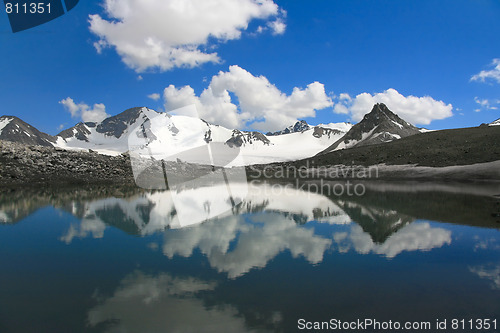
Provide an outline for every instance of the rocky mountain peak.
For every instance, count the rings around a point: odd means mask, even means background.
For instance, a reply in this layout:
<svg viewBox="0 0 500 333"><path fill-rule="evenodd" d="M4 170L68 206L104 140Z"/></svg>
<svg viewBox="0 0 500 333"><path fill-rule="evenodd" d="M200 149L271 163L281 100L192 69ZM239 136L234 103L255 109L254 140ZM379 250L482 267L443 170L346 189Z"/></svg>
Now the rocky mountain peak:
<svg viewBox="0 0 500 333"><path fill-rule="evenodd" d="M310 127L306 121L305 120L301 120L297 122L296 122L293 127L293 132L301 132L309 129Z"/></svg>
<svg viewBox="0 0 500 333"><path fill-rule="evenodd" d="M324 151L323 153L339 149L383 143L388 142L408 136L420 133L418 128L402 119L393 112L383 103L378 103L373 106L372 110L363 117L362 121L355 125L340 139Z"/></svg>
<svg viewBox="0 0 500 333"><path fill-rule="evenodd" d="M68 139L75 138L80 141L89 142L88 136L92 133L90 128L95 128L95 132L102 134L108 137L114 137L120 139L130 126L134 124L140 119L143 121L150 117L160 114L145 107L135 107L126 110L117 115L104 119L101 123L89 122L81 122L74 126L59 133L58 135L64 139Z"/></svg>
<svg viewBox="0 0 500 333"><path fill-rule="evenodd" d="M41 132L34 127L28 124L17 117L13 116L2 116L0 119L0 140L23 143L23 144L32 145L52 146L56 142L56 138L52 136L45 133Z"/></svg>
<svg viewBox="0 0 500 333"><path fill-rule="evenodd" d="M90 128L96 127L97 124L94 122L90 122L82 123L84 122L80 122L71 128L64 130L57 135L58 136L64 138L62 139L67 139L73 137L73 136L79 140L88 142L88 138L87 136L91 133L89 129Z"/></svg>
<svg viewBox="0 0 500 333"><path fill-rule="evenodd" d="M385 121L393 121L405 126L415 127L402 119L389 109L385 104L381 103L376 103L373 107L371 111L365 115L363 119L360 123L365 122L373 124L379 124Z"/></svg>
<svg viewBox="0 0 500 333"><path fill-rule="evenodd" d="M385 113L383 114L390 113L388 114L392 113L387 106L383 103L376 103L373 107L371 112L380 113Z"/></svg>
<svg viewBox="0 0 500 333"><path fill-rule="evenodd" d="M118 115L107 118L97 125L96 132L104 134L107 136L113 136L119 139L121 136L129 126L133 124L142 116L147 116L143 113L150 110L142 107L135 107L126 110L119 114Z"/></svg>
<svg viewBox="0 0 500 333"><path fill-rule="evenodd" d="M311 126L304 120L299 120L293 125L289 126L281 131L271 132L266 133L267 136L271 136L301 132L305 131L311 128Z"/></svg>

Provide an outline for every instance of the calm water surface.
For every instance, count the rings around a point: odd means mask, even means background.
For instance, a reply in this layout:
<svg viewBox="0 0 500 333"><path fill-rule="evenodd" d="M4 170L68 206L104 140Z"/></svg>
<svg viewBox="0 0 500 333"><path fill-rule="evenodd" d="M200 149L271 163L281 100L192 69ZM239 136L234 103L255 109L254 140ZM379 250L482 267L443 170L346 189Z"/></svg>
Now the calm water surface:
<svg viewBox="0 0 500 333"><path fill-rule="evenodd" d="M311 193L306 190L267 184L236 184L228 191L216 186L172 192L148 192L132 188L84 188L4 190L0 195L0 332L288 332L298 330L299 318L307 322L337 320L344 321L369 318L381 321L435 321L447 319L449 332L452 319L497 319L497 333L500 325L500 188L499 184L465 185L425 183L378 183L365 183L366 194L359 196Z"/></svg>

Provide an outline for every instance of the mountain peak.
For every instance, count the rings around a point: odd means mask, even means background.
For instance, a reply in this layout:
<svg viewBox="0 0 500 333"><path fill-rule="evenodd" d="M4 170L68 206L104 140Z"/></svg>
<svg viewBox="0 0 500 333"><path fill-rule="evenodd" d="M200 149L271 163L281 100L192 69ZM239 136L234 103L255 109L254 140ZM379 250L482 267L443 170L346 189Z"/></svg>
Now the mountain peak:
<svg viewBox="0 0 500 333"><path fill-rule="evenodd" d="M0 140L24 143L25 144L32 145L53 146L57 139L52 136L45 133L39 131L35 128L15 116L2 116L0 119Z"/></svg>
<svg viewBox="0 0 500 333"><path fill-rule="evenodd" d="M379 125L382 123L387 122L394 124L399 124L398 127L404 126L402 127L408 128L417 129L415 126L407 122L401 118L395 113L390 110L384 103L378 103L373 106L371 111L364 116L362 121L356 125L362 124L366 127L371 127Z"/></svg>
<svg viewBox="0 0 500 333"><path fill-rule="evenodd" d="M378 103L373 106L372 110L363 117L362 121L352 127L347 134L329 147L323 153L339 149L376 144L393 141L393 140L420 133L419 129L412 125L402 119L393 112L383 103Z"/></svg>
<svg viewBox="0 0 500 333"><path fill-rule="evenodd" d="M67 139L73 137L82 141L88 141L88 137L91 133L90 128L95 128L95 131L108 137L120 138L130 125L134 124L141 117L144 119L155 116L160 113L145 107L132 107L114 116L108 117L99 123L91 122L81 122L71 128L65 130L57 135Z"/></svg>
<svg viewBox="0 0 500 333"><path fill-rule="evenodd" d="M383 103L376 103L373 107L371 112L389 113L392 113L387 106Z"/></svg>
<svg viewBox="0 0 500 333"><path fill-rule="evenodd" d="M383 103L378 103L373 106L373 107L371 111L364 116L363 120L368 119L379 120L380 122L380 117L387 117L390 119L397 120L395 119L402 120Z"/></svg>
<svg viewBox="0 0 500 333"><path fill-rule="evenodd" d="M145 113L152 112L158 113L155 111L153 111L145 107L135 107L126 110L117 115L104 119L97 127L96 132L104 134L107 136L113 136L119 139L125 131L129 125L134 124L140 116L147 117L149 116Z"/></svg>

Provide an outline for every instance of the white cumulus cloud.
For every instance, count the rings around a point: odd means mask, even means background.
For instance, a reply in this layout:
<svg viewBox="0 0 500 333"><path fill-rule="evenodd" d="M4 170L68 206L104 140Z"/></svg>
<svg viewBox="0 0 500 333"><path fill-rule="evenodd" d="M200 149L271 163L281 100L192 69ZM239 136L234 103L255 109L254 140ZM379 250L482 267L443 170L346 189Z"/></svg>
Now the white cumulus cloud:
<svg viewBox="0 0 500 333"><path fill-rule="evenodd" d="M264 131L279 130L294 123L300 118L315 116L316 111L333 105L332 101L325 91L324 85L318 82L311 83L304 89L295 87L290 95L283 93L264 76L255 76L240 67L235 65L230 67L228 72L220 72L212 78L208 87L198 97L190 86L178 87L171 85L164 89L165 110L173 110L191 104L195 104L200 115L204 120L232 128L239 128L248 127ZM230 93L234 94L238 101L233 101Z"/></svg>
<svg viewBox="0 0 500 333"><path fill-rule="evenodd" d="M286 29L286 25L283 20L283 19L280 18L276 20L269 22L268 25L272 30L274 35L279 35L284 34L284 33Z"/></svg>
<svg viewBox="0 0 500 333"><path fill-rule="evenodd" d="M496 58L492 61L491 65L494 69L487 70L483 70L476 74L471 77L471 81L474 81L485 82L488 80L492 80L497 82L500 83L500 58Z"/></svg>
<svg viewBox="0 0 500 333"><path fill-rule="evenodd" d="M217 63L221 61L217 53L207 51L217 43L241 38L242 31L247 29L251 20L258 19L266 21L274 34L282 34L286 27L284 20L285 12L271 0L147 0L104 0L104 7L107 17L97 14L89 15L90 31L100 38L94 45L99 52L106 47L114 47L126 65L140 73L150 69L169 70L175 67L194 67L208 62Z"/></svg>
<svg viewBox="0 0 500 333"><path fill-rule="evenodd" d="M157 93L153 93L147 96L147 97L153 100L158 101L161 97L161 95Z"/></svg>
<svg viewBox="0 0 500 333"><path fill-rule="evenodd" d="M444 119L453 115L452 111L453 107L451 104L446 104L442 101L438 101L429 96L420 97L412 96L404 96L394 89L390 88L383 92L374 94L366 93L362 93L353 98L344 93L338 97L338 101L334 107L334 112L341 114L349 114L352 120L356 122L360 121L365 115L371 111L374 104L379 103L384 103L392 111L408 122L415 124L427 125L434 120Z"/></svg>
<svg viewBox="0 0 500 333"><path fill-rule="evenodd" d="M94 104L92 107L82 102L76 104L72 98L68 97L58 102L63 105L65 109L69 112L73 118L78 118L85 122L99 122L110 116L105 112L105 105L101 103Z"/></svg>

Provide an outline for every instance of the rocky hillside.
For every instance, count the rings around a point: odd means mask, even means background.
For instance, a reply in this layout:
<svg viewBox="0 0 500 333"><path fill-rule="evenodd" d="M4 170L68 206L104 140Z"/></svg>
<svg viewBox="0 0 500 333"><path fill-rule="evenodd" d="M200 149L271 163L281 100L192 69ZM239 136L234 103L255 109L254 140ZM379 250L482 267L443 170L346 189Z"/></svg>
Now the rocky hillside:
<svg viewBox="0 0 500 333"><path fill-rule="evenodd" d="M384 163L390 165L400 165L415 164L419 166L440 167L491 162L500 160L500 126L481 127L435 131L418 134L387 143L334 151L299 161L290 163L290 165L302 165L308 163L315 166L328 165L358 165L369 166Z"/></svg>
<svg viewBox="0 0 500 333"><path fill-rule="evenodd" d="M91 183L107 184L111 183L130 184L134 183L129 157L122 155L113 157L86 151L67 151L59 148L47 147L36 145L27 145L5 141L0 141L0 185L59 183L78 184Z"/></svg>
<svg viewBox="0 0 500 333"><path fill-rule="evenodd" d="M373 170L378 170L376 178L383 179L446 180L471 181L478 180L500 181L500 126L480 126L472 128L455 129L425 132L390 142L374 145L343 149L317 155L311 158L290 162L275 163L264 165L255 165L247 168L247 174L249 178L256 179L266 175L272 175L281 179L295 180L294 176L296 171L304 170L310 170L303 178L307 179L322 178L326 180L336 178L360 178L352 173L367 171L364 167L378 166Z"/></svg>
<svg viewBox="0 0 500 333"><path fill-rule="evenodd" d="M0 185L5 186L30 185L71 185L75 184L118 185L136 186L129 154L123 154L116 156L111 156L99 154L91 150L69 151L60 148L46 147L35 145L27 145L0 140ZM165 184L164 169L170 174L176 173L176 180L189 180L197 178L213 171L213 166L192 164L181 162L159 162L151 163L147 160L149 167L143 170L138 177L139 183L144 184L145 180L149 183L148 188L160 188Z"/></svg>

